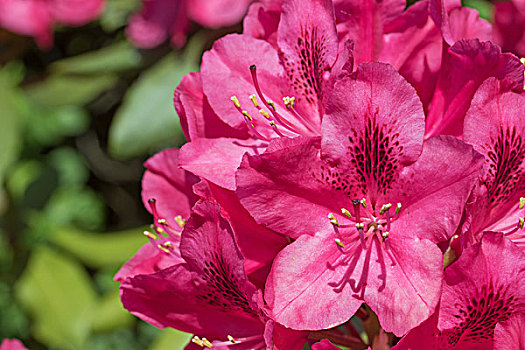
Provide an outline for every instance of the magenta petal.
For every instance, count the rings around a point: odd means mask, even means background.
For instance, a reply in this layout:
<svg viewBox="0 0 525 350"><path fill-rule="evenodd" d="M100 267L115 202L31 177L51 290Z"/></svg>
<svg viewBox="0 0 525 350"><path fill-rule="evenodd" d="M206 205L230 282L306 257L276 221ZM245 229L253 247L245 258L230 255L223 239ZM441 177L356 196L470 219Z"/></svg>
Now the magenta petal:
<svg viewBox="0 0 525 350"><path fill-rule="evenodd" d="M521 350L525 349L525 332L523 331L525 328L525 315L515 315L510 318L506 321L500 323L495 327L494 336L494 350Z"/></svg>
<svg viewBox="0 0 525 350"><path fill-rule="evenodd" d="M201 138L188 143L181 148L180 159L180 164L182 168L196 175L204 178L224 188L231 190L235 190L236 186L235 181L235 172L241 162L242 157L245 153L252 154L256 154L263 151L266 147L267 143L256 140L244 140L224 138L210 139L205 139Z"/></svg>
<svg viewBox="0 0 525 350"><path fill-rule="evenodd" d="M123 282L126 278L141 275L151 274L183 262L182 258L175 259L173 254L168 255L162 251L149 241L148 243L144 244L134 256L121 267L114 277L115 281ZM177 248L176 254L180 255Z"/></svg>
<svg viewBox="0 0 525 350"><path fill-rule="evenodd" d="M335 12L338 24L338 33L342 41L352 40L355 44L354 53L357 63L376 61L382 46L382 38L384 26L402 13L406 5L405 0L386 0L382 1L370 0L339 0L335 2Z"/></svg>
<svg viewBox="0 0 525 350"><path fill-rule="evenodd" d="M5 338L0 345L0 350L27 350L27 349L20 340L16 339L9 339Z"/></svg>
<svg viewBox="0 0 525 350"><path fill-rule="evenodd" d="M198 138L216 138L225 136L242 139L247 139L249 136L245 126L239 129L235 129L224 123L215 113L211 107L202 89L201 72L195 72L187 75L183 78L179 86L175 89L174 96L174 105L180 119L185 136L188 141Z"/></svg>
<svg viewBox="0 0 525 350"><path fill-rule="evenodd" d="M322 340L314 344L313 343L312 350L336 350L341 349L331 343L329 340L325 339Z"/></svg>
<svg viewBox="0 0 525 350"><path fill-rule="evenodd" d="M170 149L161 152L149 159L144 165L147 169L142 180L142 198L145 206L151 212L151 205L147 202L151 199L155 199L158 213L160 217L155 219L164 218L170 227L179 227L174 218L179 215L185 220L189 217L191 208L197 199L191 188L198 180L195 176L185 171L179 167L179 150L175 149Z"/></svg>
<svg viewBox="0 0 525 350"><path fill-rule="evenodd" d="M249 4L252 0L192 0L187 2L188 6L187 13L192 20L208 28L217 28L225 26L229 26L238 23L246 12Z"/></svg>
<svg viewBox="0 0 525 350"><path fill-rule="evenodd" d="M263 0L252 4L249 8L248 12L243 21L243 33L258 39L264 40L270 43L275 47L277 47L277 31L280 19L281 11L281 0Z"/></svg>
<svg viewBox="0 0 525 350"><path fill-rule="evenodd" d="M299 137L294 139L285 139L273 141L266 152L260 156L245 157L237 173L238 195L241 202L257 222L275 231L293 238L296 238L303 234L311 235L323 228L332 227L327 218L328 213L343 207L347 200L343 193L334 192L328 184L321 183L323 162L319 160L319 138L311 138Z"/></svg>
<svg viewBox="0 0 525 350"><path fill-rule="evenodd" d="M389 65L377 63L361 64L351 77L340 80L336 85L327 107L327 113L323 120L323 130L322 147L323 155L331 161L340 163L350 182L355 188L353 195L360 198L367 192L374 202L395 180L401 168L415 161L420 154L424 131L424 116L420 100L412 87Z"/></svg>
<svg viewBox="0 0 525 350"><path fill-rule="evenodd" d="M99 16L103 9L105 0L52 0L51 11L54 18L59 22L67 25L76 26L84 25L85 24Z"/></svg>
<svg viewBox="0 0 525 350"><path fill-rule="evenodd" d="M481 42L477 40L460 40L444 54L443 66L434 97L431 103L426 123L426 137L442 134L448 134L456 136L461 136L463 132L463 120L476 90L484 80L490 77L494 77L501 81L510 88L517 91L523 89L523 66L517 57L508 53L502 54L500 48L490 42Z"/></svg>
<svg viewBox="0 0 525 350"><path fill-rule="evenodd" d="M259 115L259 108L254 107L249 96L256 93L250 70L250 65L256 65L259 83L266 97L274 101L280 101L283 96L281 89L287 85L284 75L284 71L279 61L277 50L265 41L255 39L245 35L232 34L217 40L210 51L204 53L201 66L203 90L213 109L224 122L235 128L245 128L244 116L237 110L230 97L236 96L240 102L242 109L246 110L251 116L255 117Z"/></svg>
<svg viewBox="0 0 525 350"><path fill-rule="evenodd" d="M477 10L467 7L458 7L450 11L449 16L449 27L450 35L453 41L448 44L452 45L456 42L462 39L478 39L481 41L487 41L492 40L492 25L486 20L479 18L479 14Z"/></svg>

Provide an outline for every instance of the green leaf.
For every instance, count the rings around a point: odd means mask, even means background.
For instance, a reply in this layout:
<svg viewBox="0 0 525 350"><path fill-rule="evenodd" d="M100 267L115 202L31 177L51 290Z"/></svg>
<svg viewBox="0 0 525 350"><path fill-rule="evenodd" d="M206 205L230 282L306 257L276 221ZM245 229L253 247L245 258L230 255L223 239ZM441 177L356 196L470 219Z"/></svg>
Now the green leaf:
<svg viewBox="0 0 525 350"><path fill-rule="evenodd" d="M116 113L109 132L109 151L115 158L129 158L145 154L164 146L178 144L183 138L177 115L173 107L173 91L185 74L198 69L197 62L201 52L203 39L196 36L189 45L184 55L178 56L174 53L168 55L143 74L139 78L130 88L124 98L123 103Z"/></svg>
<svg viewBox="0 0 525 350"><path fill-rule="evenodd" d="M88 74L97 74L117 72L138 67L141 62L141 56L135 47L127 42L120 42L110 46L73 57L60 60L55 62L50 66L51 70L59 73Z"/></svg>
<svg viewBox="0 0 525 350"><path fill-rule="evenodd" d="M134 323L134 319L128 311L124 309L121 303L117 284L115 290L104 297L95 307L93 313L92 330L95 332L106 332L111 331L120 327L125 327Z"/></svg>
<svg viewBox="0 0 525 350"><path fill-rule="evenodd" d="M66 250L75 256L88 266L95 268L99 268L109 266L119 266L133 256L142 245L148 242L142 235L143 228L139 228L130 230L111 233L91 233L69 228L62 228L57 230L51 239L55 244Z"/></svg>
<svg viewBox="0 0 525 350"><path fill-rule="evenodd" d="M20 111L16 103L21 100L20 94L12 84L12 80L7 70L0 70L0 150L0 187L3 182L4 175L7 169L17 157L20 150L21 140L21 132L19 122L19 115Z"/></svg>
<svg viewBox="0 0 525 350"><path fill-rule="evenodd" d="M150 350L178 349L184 349L187 344L191 339L193 335L186 333L173 329L162 329L161 333L154 342L149 349Z"/></svg>
<svg viewBox="0 0 525 350"><path fill-rule="evenodd" d="M492 20L493 6L489 1L483 0L463 0L463 5L466 6L476 9L479 13L481 18L491 21Z"/></svg>
<svg viewBox="0 0 525 350"><path fill-rule="evenodd" d="M34 320L32 334L36 339L50 347L65 349L81 349L89 336L92 317L93 307L96 301L96 294L92 286L87 272L75 261L60 254L56 251L41 247L34 250L27 267L17 285L16 292L18 300L31 314Z"/></svg>
<svg viewBox="0 0 525 350"><path fill-rule="evenodd" d="M128 17L133 13L137 12L139 5L139 0L110 0L106 2L106 7L100 19L100 23L103 29L107 32L111 32L127 24L128 22Z"/></svg>
<svg viewBox="0 0 525 350"><path fill-rule="evenodd" d="M60 147L52 150L48 155L49 161L57 171L59 176L59 184L66 187L73 186L80 186L85 184L89 177L89 171L82 156L75 149L68 147Z"/></svg>
<svg viewBox="0 0 525 350"><path fill-rule="evenodd" d="M25 90L30 100L40 106L47 107L56 107L70 105L84 105L90 102L104 91L112 87L117 82L117 76L108 74L104 75L91 75L87 76L81 75L68 75L57 74L52 75L42 82L30 86Z"/></svg>

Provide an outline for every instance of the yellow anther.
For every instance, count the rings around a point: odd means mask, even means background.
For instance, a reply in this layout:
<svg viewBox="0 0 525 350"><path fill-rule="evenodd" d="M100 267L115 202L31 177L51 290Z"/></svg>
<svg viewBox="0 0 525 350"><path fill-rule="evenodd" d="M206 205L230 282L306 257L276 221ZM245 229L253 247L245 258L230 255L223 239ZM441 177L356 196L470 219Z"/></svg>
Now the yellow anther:
<svg viewBox="0 0 525 350"><path fill-rule="evenodd" d="M276 108L274 102L270 100L267 100L268 105L275 111L276 111Z"/></svg>
<svg viewBox="0 0 525 350"><path fill-rule="evenodd" d="M163 245L162 244L158 244L158 246L157 247L162 250L162 251L166 253L170 253L170 250Z"/></svg>
<svg viewBox="0 0 525 350"><path fill-rule="evenodd" d="M191 341L201 347L203 347L203 343L201 339L197 336L194 336Z"/></svg>
<svg viewBox="0 0 525 350"><path fill-rule="evenodd" d="M294 108L295 102L295 97L291 97L290 100L291 109L292 108Z"/></svg>
<svg viewBox="0 0 525 350"><path fill-rule="evenodd" d="M160 219L158 219L157 222L159 225L163 225L168 226L168 224L166 220L162 218Z"/></svg>
<svg viewBox="0 0 525 350"><path fill-rule="evenodd" d="M253 94L249 96L255 108L259 108L259 104L258 102L255 94Z"/></svg>
<svg viewBox="0 0 525 350"><path fill-rule="evenodd" d="M519 224L518 224L520 229L523 229L525 225L525 219L523 217L519 217Z"/></svg>
<svg viewBox="0 0 525 350"><path fill-rule="evenodd" d="M335 238L334 240L337 245L342 248L346 247L345 246L339 238Z"/></svg>
<svg viewBox="0 0 525 350"><path fill-rule="evenodd" d="M227 337L230 342L234 344L238 342L230 335L227 336Z"/></svg>
<svg viewBox="0 0 525 350"><path fill-rule="evenodd" d="M384 213L392 207L392 204L390 203L386 203L388 204L384 204L381 208L379 212L380 215L384 214Z"/></svg>
<svg viewBox="0 0 525 350"><path fill-rule="evenodd" d="M367 203L365 198L362 198L360 202L363 207L365 208L367 207Z"/></svg>
<svg viewBox="0 0 525 350"><path fill-rule="evenodd" d="M144 231L143 234L147 237L151 239L155 240L159 237L153 233L152 233L149 231Z"/></svg>
<svg viewBox="0 0 525 350"><path fill-rule="evenodd" d="M236 96L232 96L231 99L231 100L237 108L241 108L241 105L237 97Z"/></svg>
<svg viewBox="0 0 525 350"><path fill-rule="evenodd" d="M253 119L246 110L243 110L242 113L248 120L252 121Z"/></svg>
<svg viewBox="0 0 525 350"><path fill-rule="evenodd" d="M276 127L276 125L274 121L271 121L269 122L270 126L275 127Z"/></svg>
<svg viewBox="0 0 525 350"><path fill-rule="evenodd" d="M364 229L364 224L362 223L356 223L355 225L358 230L360 230Z"/></svg>
<svg viewBox="0 0 525 350"><path fill-rule="evenodd" d="M205 338L202 338L201 340L203 345L207 348L212 348L213 346L211 342Z"/></svg>
<svg viewBox="0 0 525 350"><path fill-rule="evenodd" d="M520 62L525 65L525 57L521 57L523 58L520 58Z"/></svg>
<svg viewBox="0 0 525 350"><path fill-rule="evenodd" d="M341 210L342 214L350 218L352 217L351 213L346 209L345 208L341 208Z"/></svg>
<svg viewBox="0 0 525 350"><path fill-rule="evenodd" d="M339 227L340 226L337 219L333 213L329 213L328 216L329 219L331 224L337 227Z"/></svg>
<svg viewBox="0 0 525 350"><path fill-rule="evenodd" d="M381 236L382 235L383 242L384 241L389 237L389 232L387 231L383 232L382 232Z"/></svg>
<svg viewBox="0 0 525 350"><path fill-rule="evenodd" d="M174 249L174 247L172 243L168 241L164 243L163 246L169 249Z"/></svg>
<svg viewBox="0 0 525 350"><path fill-rule="evenodd" d="M523 209L525 206L525 197L520 197L519 204L519 209Z"/></svg>
<svg viewBox="0 0 525 350"><path fill-rule="evenodd" d="M266 110L262 109L261 110L260 108L259 113L261 113L265 118L270 119L270 115L269 114Z"/></svg>
<svg viewBox="0 0 525 350"><path fill-rule="evenodd" d="M397 215L400 211L402 207L402 204L398 202L396 206L395 212Z"/></svg>
<svg viewBox="0 0 525 350"><path fill-rule="evenodd" d="M179 215L175 217L174 216L174 221L176 222L178 226L182 228L183 227L184 227L187 222L188 221L184 219Z"/></svg>

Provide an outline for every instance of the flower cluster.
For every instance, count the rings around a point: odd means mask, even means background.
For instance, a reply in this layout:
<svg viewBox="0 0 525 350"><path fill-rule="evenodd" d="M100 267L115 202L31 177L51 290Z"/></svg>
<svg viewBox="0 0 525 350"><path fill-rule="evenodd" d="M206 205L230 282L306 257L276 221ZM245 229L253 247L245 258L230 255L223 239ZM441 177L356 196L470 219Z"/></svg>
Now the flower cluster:
<svg viewBox="0 0 525 350"><path fill-rule="evenodd" d="M244 20L244 33L222 37L203 55L201 71L187 75L176 89L174 101L188 143L180 149L165 150L147 161L143 184L143 202L155 218L151 231L143 232L150 240L114 277L121 282L121 301L130 312L159 327L172 327L195 335L186 349L302 349L307 342L314 350L339 349L334 344L354 349L450 349L523 349L525 317L525 123L524 68L519 59L493 43L492 25L456 0L420 1L410 6L399 0L267 0L252 4ZM370 327L376 318L378 327Z"/></svg>

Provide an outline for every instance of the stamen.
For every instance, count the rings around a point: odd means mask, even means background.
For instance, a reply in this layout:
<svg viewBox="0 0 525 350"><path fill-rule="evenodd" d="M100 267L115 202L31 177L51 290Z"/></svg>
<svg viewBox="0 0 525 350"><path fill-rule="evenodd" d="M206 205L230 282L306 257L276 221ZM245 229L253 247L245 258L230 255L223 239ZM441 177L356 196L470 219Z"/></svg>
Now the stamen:
<svg viewBox="0 0 525 350"><path fill-rule="evenodd" d="M166 220L162 218L160 219L158 219L157 222L160 226L161 225L169 226Z"/></svg>
<svg viewBox="0 0 525 350"><path fill-rule="evenodd" d="M212 348L213 346L211 342L205 338L202 338L202 342L204 346L208 348Z"/></svg>
<svg viewBox="0 0 525 350"><path fill-rule="evenodd" d="M243 110L242 113L249 121L253 121L253 119L246 110Z"/></svg>
<svg viewBox="0 0 525 350"><path fill-rule="evenodd" d="M258 102L255 94L253 94L249 96L255 108L259 108L259 104Z"/></svg>
<svg viewBox="0 0 525 350"><path fill-rule="evenodd" d="M241 108L241 105L237 97L236 96L232 96L231 99L232 102L234 103L235 107L240 108Z"/></svg>
<svg viewBox="0 0 525 350"><path fill-rule="evenodd" d="M201 347L203 347L203 344L201 340L198 336L195 336L190 340L194 343Z"/></svg>
<svg viewBox="0 0 525 350"><path fill-rule="evenodd" d="M364 208L366 208L367 207L367 203L365 198L362 198L360 202L363 207Z"/></svg>
<svg viewBox="0 0 525 350"><path fill-rule="evenodd" d="M400 211L402 207L402 204L398 202L396 206L395 213L395 214L399 214Z"/></svg>
<svg viewBox="0 0 525 350"><path fill-rule="evenodd" d="M163 245L161 244L159 244L156 246L164 252L168 254L170 253L170 250Z"/></svg>
<svg viewBox="0 0 525 350"><path fill-rule="evenodd" d="M385 240L389 237L389 233L388 231L384 231L384 233L383 231L381 235L382 237L382 241L385 242Z"/></svg>
<svg viewBox="0 0 525 350"><path fill-rule="evenodd" d="M350 218L352 217L351 213L346 209L345 208L341 208L341 210L342 214Z"/></svg>
<svg viewBox="0 0 525 350"><path fill-rule="evenodd" d="M266 110L262 109L260 109L259 112L260 113L266 118L270 120L271 118L269 114Z"/></svg>
<svg viewBox="0 0 525 350"><path fill-rule="evenodd" d="M518 227L521 229L523 229L525 225L525 219L523 217L519 217L518 221L519 219Z"/></svg>
<svg viewBox="0 0 525 350"><path fill-rule="evenodd" d="M364 224L362 223L357 223L355 224L356 228L356 229L361 230L365 229L364 228Z"/></svg>
<svg viewBox="0 0 525 350"><path fill-rule="evenodd" d="M337 245L342 248L345 248L345 246L339 238L335 238L334 240Z"/></svg>
<svg viewBox="0 0 525 350"><path fill-rule="evenodd" d="M366 248L366 242L364 236L364 224L362 223L356 223L355 225L360 237L360 240L363 248Z"/></svg>
<svg viewBox="0 0 525 350"><path fill-rule="evenodd" d="M519 209L523 209L525 206L525 197L520 197L519 204Z"/></svg>
<svg viewBox="0 0 525 350"><path fill-rule="evenodd" d="M187 222L188 221L184 219L179 215L175 217L174 216L174 221L176 222L179 227L183 228Z"/></svg>
<svg viewBox="0 0 525 350"><path fill-rule="evenodd" d="M337 219L333 213L329 213L328 216L329 219L331 224L337 227L339 227L340 226Z"/></svg>
<svg viewBox="0 0 525 350"><path fill-rule="evenodd" d="M269 123L270 125L276 133L277 135L281 137L286 137L278 130L277 126L273 120Z"/></svg>
<svg viewBox="0 0 525 350"><path fill-rule="evenodd" d="M359 207L360 201L356 199L355 198L352 202L354 209L354 215L356 216L356 220L359 221L360 221L360 205Z"/></svg>
<svg viewBox="0 0 525 350"><path fill-rule="evenodd" d="M381 208L379 212L380 215L382 215L388 210L392 207L392 204L390 203L386 203L388 204L384 204Z"/></svg>
<svg viewBox="0 0 525 350"><path fill-rule="evenodd" d="M230 342L234 344L238 342L230 335L227 336L227 337Z"/></svg>
<svg viewBox="0 0 525 350"><path fill-rule="evenodd" d="M152 233L149 231L144 231L143 234L150 239L154 240L158 239L158 236L153 233Z"/></svg>

